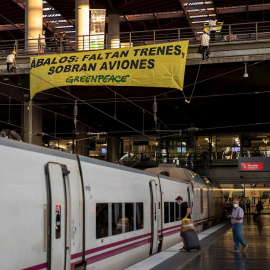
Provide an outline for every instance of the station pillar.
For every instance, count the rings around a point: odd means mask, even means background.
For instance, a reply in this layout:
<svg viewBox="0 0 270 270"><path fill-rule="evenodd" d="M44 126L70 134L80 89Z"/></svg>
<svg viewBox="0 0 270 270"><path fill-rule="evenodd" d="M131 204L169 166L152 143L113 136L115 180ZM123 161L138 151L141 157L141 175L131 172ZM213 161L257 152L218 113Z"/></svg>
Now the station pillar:
<svg viewBox="0 0 270 270"><path fill-rule="evenodd" d="M120 48L120 18L119 14L109 14L108 17L108 33L107 44L107 48Z"/></svg>
<svg viewBox="0 0 270 270"><path fill-rule="evenodd" d="M76 50L79 51L89 50L90 46L89 41L90 43L89 34L89 0L75 0L75 9L76 29Z"/></svg>
<svg viewBox="0 0 270 270"><path fill-rule="evenodd" d="M41 35L43 28L43 0L26 0L25 3L25 50L26 52L37 53L38 51L38 38L40 33Z"/></svg>
<svg viewBox="0 0 270 270"><path fill-rule="evenodd" d="M42 144L42 109L37 107L33 104L33 100L32 103L24 102L23 111L23 121L22 140L25 142L41 146ZM32 123L29 122L31 121Z"/></svg>
<svg viewBox="0 0 270 270"><path fill-rule="evenodd" d="M121 146L121 138L119 137L110 137L112 136L108 137L107 146L107 161L110 162L114 162L112 163L118 162L119 158L120 160Z"/></svg>

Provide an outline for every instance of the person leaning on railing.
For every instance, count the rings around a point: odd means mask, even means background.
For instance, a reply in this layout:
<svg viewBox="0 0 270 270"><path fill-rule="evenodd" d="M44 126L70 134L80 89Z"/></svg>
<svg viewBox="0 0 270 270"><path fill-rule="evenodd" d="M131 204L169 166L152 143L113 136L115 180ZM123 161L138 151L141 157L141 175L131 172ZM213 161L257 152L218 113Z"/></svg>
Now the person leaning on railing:
<svg viewBox="0 0 270 270"><path fill-rule="evenodd" d="M63 48L65 51L69 49L68 48L70 47L70 44L68 39L65 33L63 33L62 38L62 44Z"/></svg>
<svg viewBox="0 0 270 270"><path fill-rule="evenodd" d="M51 48L53 52L54 52L58 51L60 42L59 37L57 32L55 32L54 35L50 40L51 44Z"/></svg>

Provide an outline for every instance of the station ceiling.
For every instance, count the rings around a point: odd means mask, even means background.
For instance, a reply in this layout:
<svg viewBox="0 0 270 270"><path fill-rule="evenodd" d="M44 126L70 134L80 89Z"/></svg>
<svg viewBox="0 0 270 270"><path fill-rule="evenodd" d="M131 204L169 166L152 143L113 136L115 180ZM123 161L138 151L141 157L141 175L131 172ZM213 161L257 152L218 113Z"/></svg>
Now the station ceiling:
<svg viewBox="0 0 270 270"><path fill-rule="evenodd" d="M161 130L167 130L168 134L176 134L180 130L185 130L191 126L198 127L200 134L219 133L242 133L257 132L270 133L269 117L269 89L270 85L269 66L269 61L253 63L248 67L249 78L243 78L244 70L244 63L214 64L202 64L198 78L198 83L194 86L199 66L186 66L184 95L182 91L163 88L123 87L81 87L75 86L63 89L78 98L78 119L89 127L90 131L102 131L117 135L141 134L156 135L156 127L153 115L153 106L154 96L156 96L158 107L157 117L158 115ZM90 8L105 8L108 14L118 11L121 16L126 16L126 21L121 22L121 31L132 31L189 26L189 20L184 16L165 19L158 19L135 21L129 21L128 16L136 14L153 14L161 12L183 11L181 0L156 1L126 0L118 1L110 0L96 1L90 0ZM43 132L51 134L56 133L63 137L70 137L73 127L73 116L74 98L56 89L52 89L39 94L35 98L36 104L44 108L43 115ZM218 14L219 20L229 23L270 20L269 1L214 0L214 4L217 9L239 8L239 12ZM1 0L0 33L0 40L23 38L24 10L24 0ZM20 116L22 108L16 100L8 98L10 96L25 100L24 94L28 91L2 85L0 92L6 96L0 95L2 106L1 115L2 123L1 127L9 127L8 123L12 123L17 131L22 124ZM66 20L74 20L75 16L74 8L75 0L47 0ZM24 87L29 88L29 75L15 75L6 82L16 85L20 84ZM15 25L17 30L5 30L11 21ZM193 96L189 104L185 102L184 96L188 97ZM256 11L247 11L255 6L260 8ZM244 12L242 6L246 6L246 10ZM81 103L81 99L88 104ZM70 117L69 119L61 115Z"/></svg>
<svg viewBox="0 0 270 270"><path fill-rule="evenodd" d="M270 0L256 0L252 1L238 0L233 0L229 1L225 0L203 1L185 0L169 0L165 1L159 0L135 0L90 0L90 9L106 9L107 16L112 13L118 13L121 17L121 32L132 31L190 27L195 18L189 18L189 11L193 11L192 16L201 16L206 20L210 18L214 13L217 19L225 24L249 22L270 20ZM1 0L0 27L0 40L24 38L25 0ZM61 20L67 20L68 25L75 26L75 0L46 0L43 5L48 9L43 14L50 17L44 17L44 27L51 31L57 31L55 27L58 23L50 23L49 19L53 18ZM204 9L209 7L213 8L213 13Z"/></svg>

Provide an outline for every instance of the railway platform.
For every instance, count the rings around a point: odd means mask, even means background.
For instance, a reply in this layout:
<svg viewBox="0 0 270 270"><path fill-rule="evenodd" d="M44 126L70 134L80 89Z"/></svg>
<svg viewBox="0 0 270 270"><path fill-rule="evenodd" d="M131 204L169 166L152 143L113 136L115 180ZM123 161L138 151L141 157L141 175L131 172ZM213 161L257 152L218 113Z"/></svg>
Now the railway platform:
<svg viewBox="0 0 270 270"><path fill-rule="evenodd" d="M210 270L219 269L230 270L234 269L241 270L251 270L270 269L270 214L262 215L260 222L253 219L253 215L246 215L244 221L243 230L242 234L249 247L245 253L230 253L234 246L231 225L227 222L220 224L203 232L198 235L201 242L202 250L198 252L194 250L190 252L182 252L178 250L184 245L180 243L133 266L126 269L129 270L165 270L163 269L170 270Z"/></svg>

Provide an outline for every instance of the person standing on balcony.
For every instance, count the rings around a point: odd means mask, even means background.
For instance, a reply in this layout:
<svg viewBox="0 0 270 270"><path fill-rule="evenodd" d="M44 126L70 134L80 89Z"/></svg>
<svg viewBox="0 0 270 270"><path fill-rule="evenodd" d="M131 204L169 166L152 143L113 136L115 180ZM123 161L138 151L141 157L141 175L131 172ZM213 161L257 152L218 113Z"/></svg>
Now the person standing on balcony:
<svg viewBox="0 0 270 270"><path fill-rule="evenodd" d="M210 38L208 34L207 35L207 31L208 30L204 29L203 34L200 38L201 42L202 50L202 60L208 60L209 58L209 44Z"/></svg>
<svg viewBox="0 0 270 270"><path fill-rule="evenodd" d="M40 53L44 53L45 51L46 44L45 35L45 31L44 29L40 35L39 33L38 43L39 41L39 51Z"/></svg>
<svg viewBox="0 0 270 270"><path fill-rule="evenodd" d="M69 41L66 35L66 33L63 33L62 38L62 42L63 50L66 51L67 51L68 48L70 44L69 45Z"/></svg>
<svg viewBox="0 0 270 270"><path fill-rule="evenodd" d="M216 21L215 17L212 17L209 22L210 36L211 41L215 41L216 26L217 20Z"/></svg>
<svg viewBox="0 0 270 270"><path fill-rule="evenodd" d="M57 52L59 48L59 41L60 43L59 37L57 32L54 32L54 36L50 39L52 51L55 52Z"/></svg>
<svg viewBox="0 0 270 270"><path fill-rule="evenodd" d="M7 56L6 62L7 66L7 70L8 72L16 70L15 69L16 62L15 57L16 53L15 51L11 51L13 52ZM10 67L11 65L11 69Z"/></svg>

